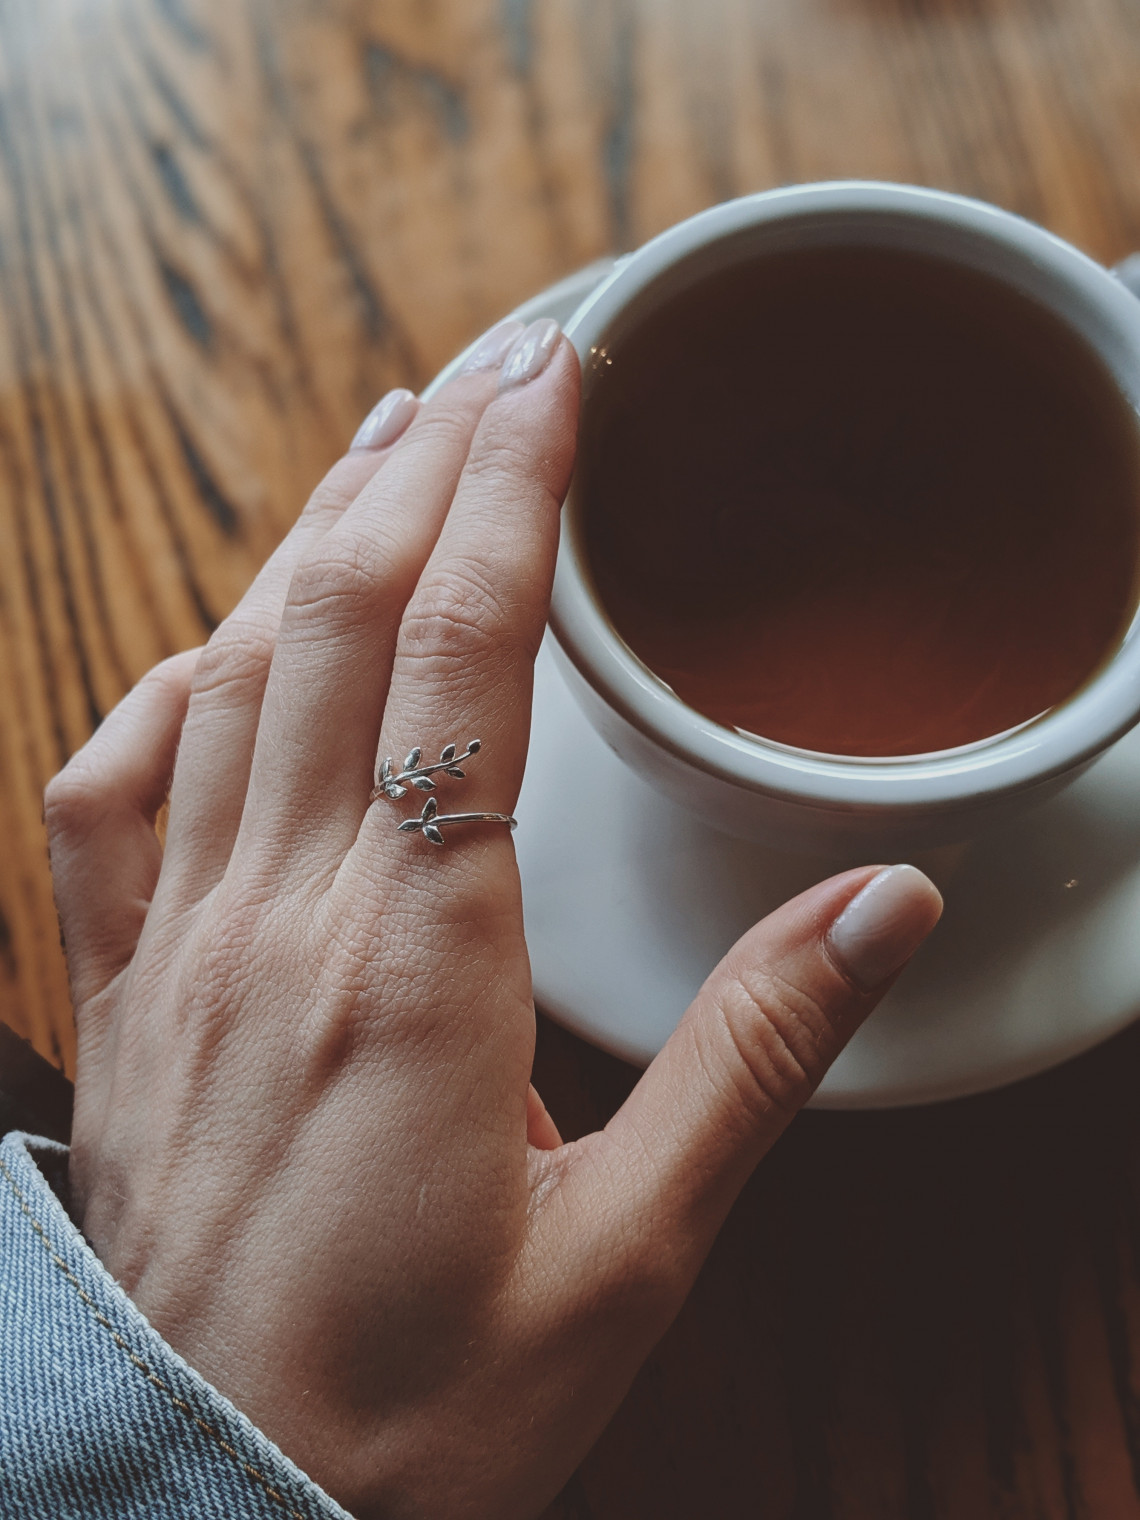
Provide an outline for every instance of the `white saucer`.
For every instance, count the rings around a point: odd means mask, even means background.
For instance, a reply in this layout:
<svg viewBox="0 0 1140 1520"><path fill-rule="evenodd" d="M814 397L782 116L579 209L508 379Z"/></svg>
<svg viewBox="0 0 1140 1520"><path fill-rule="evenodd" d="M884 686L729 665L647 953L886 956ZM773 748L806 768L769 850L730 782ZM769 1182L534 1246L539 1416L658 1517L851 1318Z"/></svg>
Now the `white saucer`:
<svg viewBox="0 0 1140 1520"><path fill-rule="evenodd" d="M980 841L916 860L942 887L948 907L935 935L829 1073L812 1104L825 1109L875 1108L935 1101L982 1091L1042 1071L1105 1039L1140 1014L1140 734L1137 728L1058 798ZM786 856L715 833L637 778L600 740L573 700L547 647L537 665L532 742L515 837L521 871L536 1004L572 1031L619 1056L643 1065L658 1051L708 972L741 933L782 901L828 874L863 861ZM609 260L570 278L519 308L525 320L548 314L564 322L610 267Z"/></svg>

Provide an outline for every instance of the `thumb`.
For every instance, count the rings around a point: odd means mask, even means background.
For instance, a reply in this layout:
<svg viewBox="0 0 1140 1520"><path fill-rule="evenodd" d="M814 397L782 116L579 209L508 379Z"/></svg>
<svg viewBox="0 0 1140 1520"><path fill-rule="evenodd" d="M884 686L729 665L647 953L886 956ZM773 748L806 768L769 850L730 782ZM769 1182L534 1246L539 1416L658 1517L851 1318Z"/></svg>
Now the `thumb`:
<svg viewBox="0 0 1140 1520"><path fill-rule="evenodd" d="M626 1195L616 1202L627 1240L655 1241L685 1280L695 1275L717 1229L751 1171L815 1090L826 1071L940 917L943 899L929 879L911 865L863 868L831 878L790 901L745 935L711 974L678 1027L605 1132L606 1174Z"/></svg>
<svg viewBox="0 0 1140 1520"><path fill-rule="evenodd" d="M92 736L47 785L44 800L53 889L67 959L70 987L78 1015L133 956L160 871L163 853L155 828L157 815L166 799L200 648L173 656L151 669L105 718Z"/></svg>

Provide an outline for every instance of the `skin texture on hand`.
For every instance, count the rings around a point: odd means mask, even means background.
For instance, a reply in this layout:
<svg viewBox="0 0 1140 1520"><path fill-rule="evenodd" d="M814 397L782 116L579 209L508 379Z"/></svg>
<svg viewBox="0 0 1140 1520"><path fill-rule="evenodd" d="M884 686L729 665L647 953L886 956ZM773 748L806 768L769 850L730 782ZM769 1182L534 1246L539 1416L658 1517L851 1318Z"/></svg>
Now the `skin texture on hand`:
<svg viewBox="0 0 1140 1520"><path fill-rule="evenodd" d="M402 394L367 423L238 607L204 647L158 666L119 706L49 788L44 805L80 1036L71 1177L86 1236L161 1335L361 1520L521 1520L539 1513L583 1456L680 1305L735 1194L939 915L939 896L920 873L867 867L823 883L756 926L716 969L668 1045L606 1130L564 1146L530 1083L535 1017L511 835L500 825L455 826L444 849L395 828L424 798L368 803L377 758L483 741L463 781L438 777L441 811L513 811L526 755L533 665L548 609L561 503L573 463L580 372L571 347L546 328L503 332L429 405ZM164 849L154 819L170 793Z"/></svg>

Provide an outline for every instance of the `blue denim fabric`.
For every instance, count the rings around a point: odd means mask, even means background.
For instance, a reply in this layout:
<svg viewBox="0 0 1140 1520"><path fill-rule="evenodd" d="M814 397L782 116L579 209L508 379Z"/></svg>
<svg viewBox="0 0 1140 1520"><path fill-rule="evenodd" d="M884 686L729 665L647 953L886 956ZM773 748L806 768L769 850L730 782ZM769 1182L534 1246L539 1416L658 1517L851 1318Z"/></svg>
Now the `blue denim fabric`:
<svg viewBox="0 0 1140 1520"><path fill-rule="evenodd" d="M66 1213L48 1178L62 1188L68 1151L54 1142L13 1132L0 1142L0 1517L4 1520L245 1520L348 1520L347 1514L162 1340L102 1266Z"/></svg>

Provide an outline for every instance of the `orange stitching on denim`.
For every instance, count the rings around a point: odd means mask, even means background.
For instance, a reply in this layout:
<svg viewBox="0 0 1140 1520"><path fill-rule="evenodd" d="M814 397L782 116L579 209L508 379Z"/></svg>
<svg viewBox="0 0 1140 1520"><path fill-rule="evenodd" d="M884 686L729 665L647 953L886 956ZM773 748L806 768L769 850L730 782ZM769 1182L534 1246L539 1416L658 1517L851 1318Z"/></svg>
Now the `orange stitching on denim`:
<svg viewBox="0 0 1140 1520"><path fill-rule="evenodd" d="M178 1411L187 1417L241 1467L248 1477L259 1485L271 1500L285 1510L292 1520L305 1520L305 1516L294 1508L263 1474L244 1460L216 1429L197 1415L189 1404L174 1393L131 1348L101 1311L65 1262L55 1251L47 1234L34 1215L21 1189L1 1156L0 1168L12 1189L21 1209L31 1224L53 1263L73 1286L81 1300L96 1320L110 1335L114 1343L151 1384L163 1394Z"/></svg>

